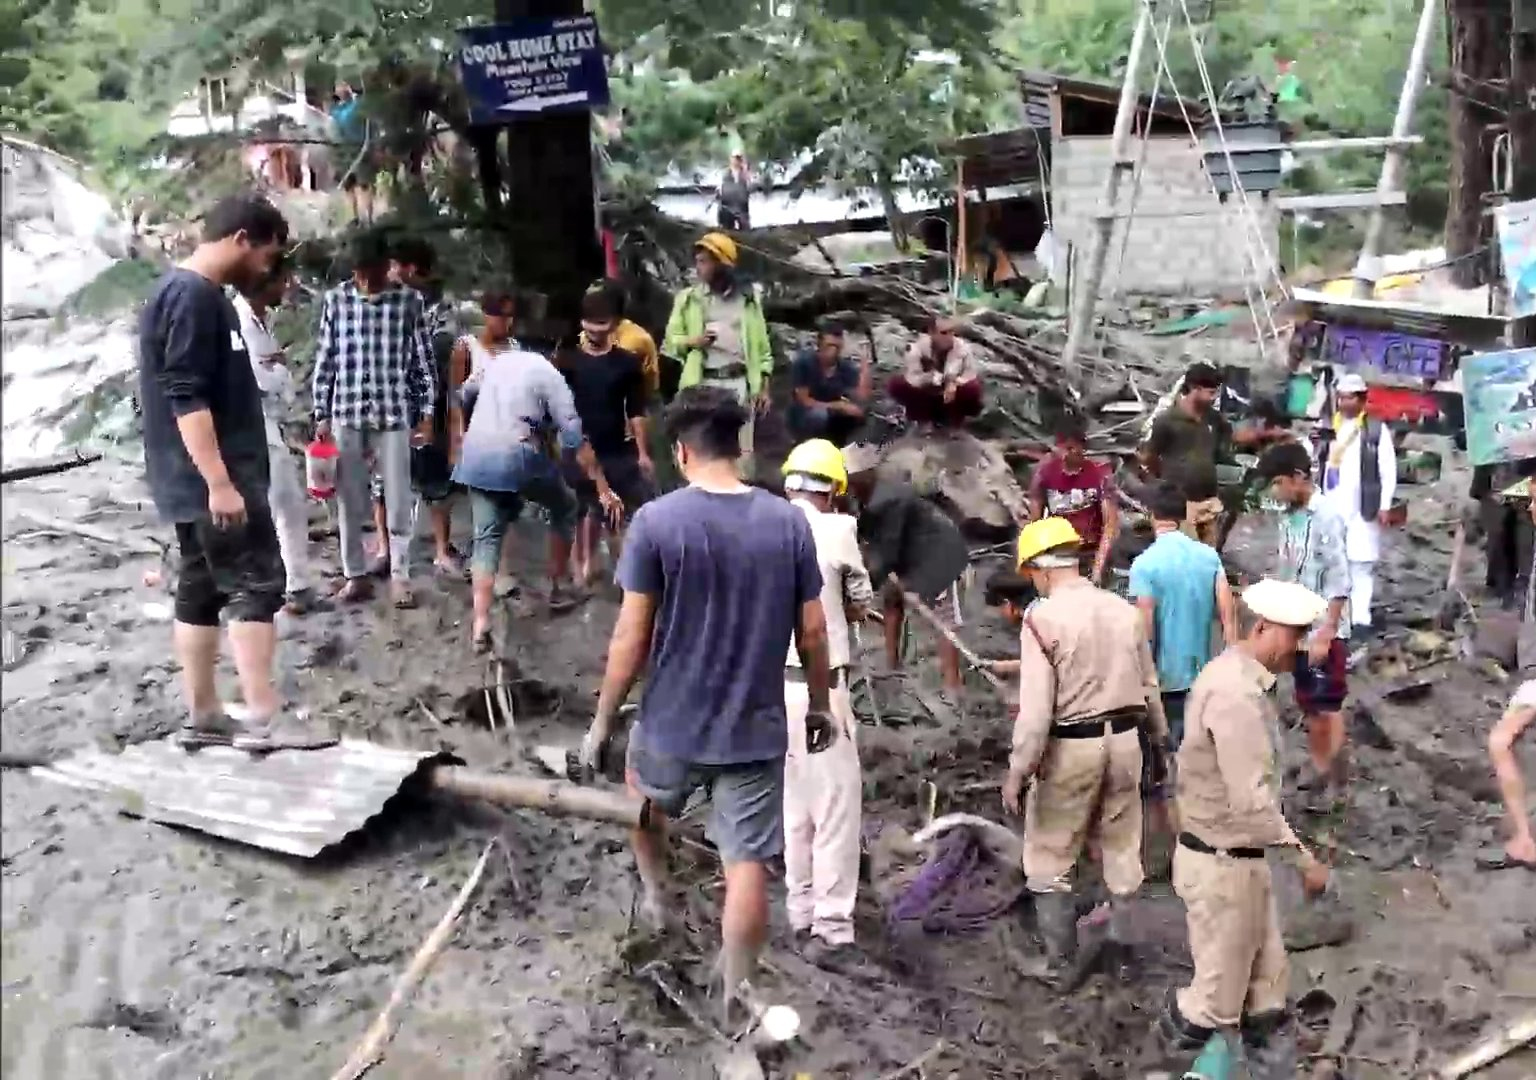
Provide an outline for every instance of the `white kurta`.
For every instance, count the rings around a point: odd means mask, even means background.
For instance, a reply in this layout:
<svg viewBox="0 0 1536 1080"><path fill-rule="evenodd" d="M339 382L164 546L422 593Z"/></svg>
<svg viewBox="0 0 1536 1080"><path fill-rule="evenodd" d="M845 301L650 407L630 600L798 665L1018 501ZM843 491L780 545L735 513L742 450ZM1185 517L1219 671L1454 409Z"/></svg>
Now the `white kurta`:
<svg viewBox="0 0 1536 1080"><path fill-rule="evenodd" d="M1324 464L1324 492L1347 522L1346 541L1347 558L1353 563L1373 563L1380 558L1381 528L1373 515L1368 519L1361 514L1361 467L1359 440L1365 437L1364 432L1358 432L1338 462L1336 474L1331 464ZM1389 509L1395 496L1397 477L1396 454L1390 431L1383 426L1378 451L1378 466L1381 490L1381 509ZM1364 419L1358 418L1342 425L1336 433L1336 445L1349 438L1352 428L1357 429Z"/></svg>

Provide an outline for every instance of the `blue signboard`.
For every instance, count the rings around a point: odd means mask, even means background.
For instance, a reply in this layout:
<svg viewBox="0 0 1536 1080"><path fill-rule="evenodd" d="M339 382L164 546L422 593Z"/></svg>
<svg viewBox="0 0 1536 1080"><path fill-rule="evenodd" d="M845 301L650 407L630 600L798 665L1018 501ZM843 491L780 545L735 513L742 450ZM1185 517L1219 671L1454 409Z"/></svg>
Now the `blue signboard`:
<svg viewBox="0 0 1536 1080"><path fill-rule="evenodd" d="M1536 347L1518 350L1474 355L1464 359L1461 368L1469 460L1476 466L1510 462L1536 456Z"/></svg>
<svg viewBox="0 0 1536 1080"><path fill-rule="evenodd" d="M527 18L504 24L466 28L460 31L459 69L469 105L472 124L504 123L522 116L561 110L585 110L606 105L610 101L606 65L594 16L585 15L565 18Z"/></svg>

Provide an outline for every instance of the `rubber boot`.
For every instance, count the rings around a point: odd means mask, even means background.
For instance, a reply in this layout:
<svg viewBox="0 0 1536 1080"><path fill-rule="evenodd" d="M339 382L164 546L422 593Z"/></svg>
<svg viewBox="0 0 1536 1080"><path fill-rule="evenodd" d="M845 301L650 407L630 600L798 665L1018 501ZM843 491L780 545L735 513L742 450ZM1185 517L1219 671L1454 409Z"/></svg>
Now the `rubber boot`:
<svg viewBox="0 0 1536 1080"><path fill-rule="evenodd" d="M1225 1033L1217 1032L1208 1039L1200 1053L1183 1076L1183 1080L1231 1080L1237 1059L1231 1041Z"/></svg>
<svg viewBox="0 0 1536 1080"><path fill-rule="evenodd" d="M1071 977L1077 954L1077 915L1075 898L1071 892L1036 893L1033 898L1037 927L1041 936L1047 963L1046 977L1057 984Z"/></svg>
<svg viewBox="0 0 1536 1080"><path fill-rule="evenodd" d="M1298 1062L1295 1028L1288 1011L1281 1010L1244 1017L1241 1026L1246 1065L1250 1080L1294 1080L1297 1074Z"/></svg>
<svg viewBox="0 0 1536 1080"><path fill-rule="evenodd" d="M1212 1037L1218 1034L1215 1029L1202 1026L1189 1020L1180 1012L1177 1001L1177 990L1170 988L1167 994L1163 1013L1159 1020L1159 1029L1166 1039L1177 1049L1185 1051L1194 1051L1206 1045Z"/></svg>

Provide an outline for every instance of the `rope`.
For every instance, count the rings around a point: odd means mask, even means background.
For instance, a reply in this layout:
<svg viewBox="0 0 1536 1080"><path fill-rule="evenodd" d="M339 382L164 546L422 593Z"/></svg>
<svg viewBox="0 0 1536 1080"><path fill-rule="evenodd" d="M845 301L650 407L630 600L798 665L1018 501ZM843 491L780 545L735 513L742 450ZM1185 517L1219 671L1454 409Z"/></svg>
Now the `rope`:
<svg viewBox="0 0 1536 1080"><path fill-rule="evenodd" d="M1212 119L1227 167L1235 189L1241 200L1255 240L1264 258L1264 266L1283 294L1287 292L1285 284L1278 274L1278 263L1271 256L1244 186L1234 164L1217 103L1217 96L1209 74L1194 22L1188 8L1187 0L1179 0L1181 10L1185 18L1203 90L1210 105ZM1266 294L1265 303L1268 310L1268 299Z"/></svg>
<svg viewBox="0 0 1536 1080"><path fill-rule="evenodd" d="M1133 185L1115 271L1115 295L1123 291L1120 284L1123 279L1123 268L1128 249L1131 230L1143 183L1145 162L1150 142L1149 131L1152 116L1156 108L1162 83L1162 66L1160 65L1149 99L1147 114L1147 127L1142 130L1138 158L1133 170ZM1162 33L1165 37L1171 32L1172 16L1171 12L1164 21ZM1158 36L1155 22L1153 26L1154 37Z"/></svg>
<svg viewBox="0 0 1536 1080"><path fill-rule="evenodd" d="M1257 226L1257 219L1243 193L1243 215L1246 228L1245 249L1253 273L1243 280L1245 297L1262 349L1267 331L1270 340L1278 342L1279 334L1273 311L1261 281L1266 269L1274 275L1275 269ZM1153 35L1159 56L1159 80L1166 75L1193 145L1197 150L1201 150L1199 135L1168 61L1167 51L1168 37L1159 34L1154 22ZM1226 144L1224 131L1218 127L1218 135L1228 162L1228 169L1238 191L1243 191ZM1203 69L1200 46L1184 0L1179 0L1189 26L1194 51ZM1211 193L1219 198L1214 178L1205 170ZM1207 92L1214 116L1216 98L1207 81ZM1151 11L1153 0L1142 0L1143 4ZM1255 255L1255 238L1261 254ZM1259 303L1255 303L1254 292L1258 294ZM1168 28L1171 35L1171 19Z"/></svg>

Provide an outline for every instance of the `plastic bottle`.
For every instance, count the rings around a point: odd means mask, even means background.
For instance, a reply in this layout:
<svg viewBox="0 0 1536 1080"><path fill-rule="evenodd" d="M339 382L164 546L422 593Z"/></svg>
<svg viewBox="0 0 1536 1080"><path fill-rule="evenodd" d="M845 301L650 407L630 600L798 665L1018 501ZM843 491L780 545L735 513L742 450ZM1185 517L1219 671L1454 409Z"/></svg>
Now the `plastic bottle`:
<svg viewBox="0 0 1536 1080"><path fill-rule="evenodd" d="M1183 1075L1183 1080L1231 1080L1235 1063L1235 1057L1230 1040L1221 1031L1212 1035L1188 1070Z"/></svg>
<svg viewBox="0 0 1536 1080"><path fill-rule="evenodd" d="M335 496L338 450L331 438L316 438L306 448L306 485L310 496L320 500L327 500Z"/></svg>

